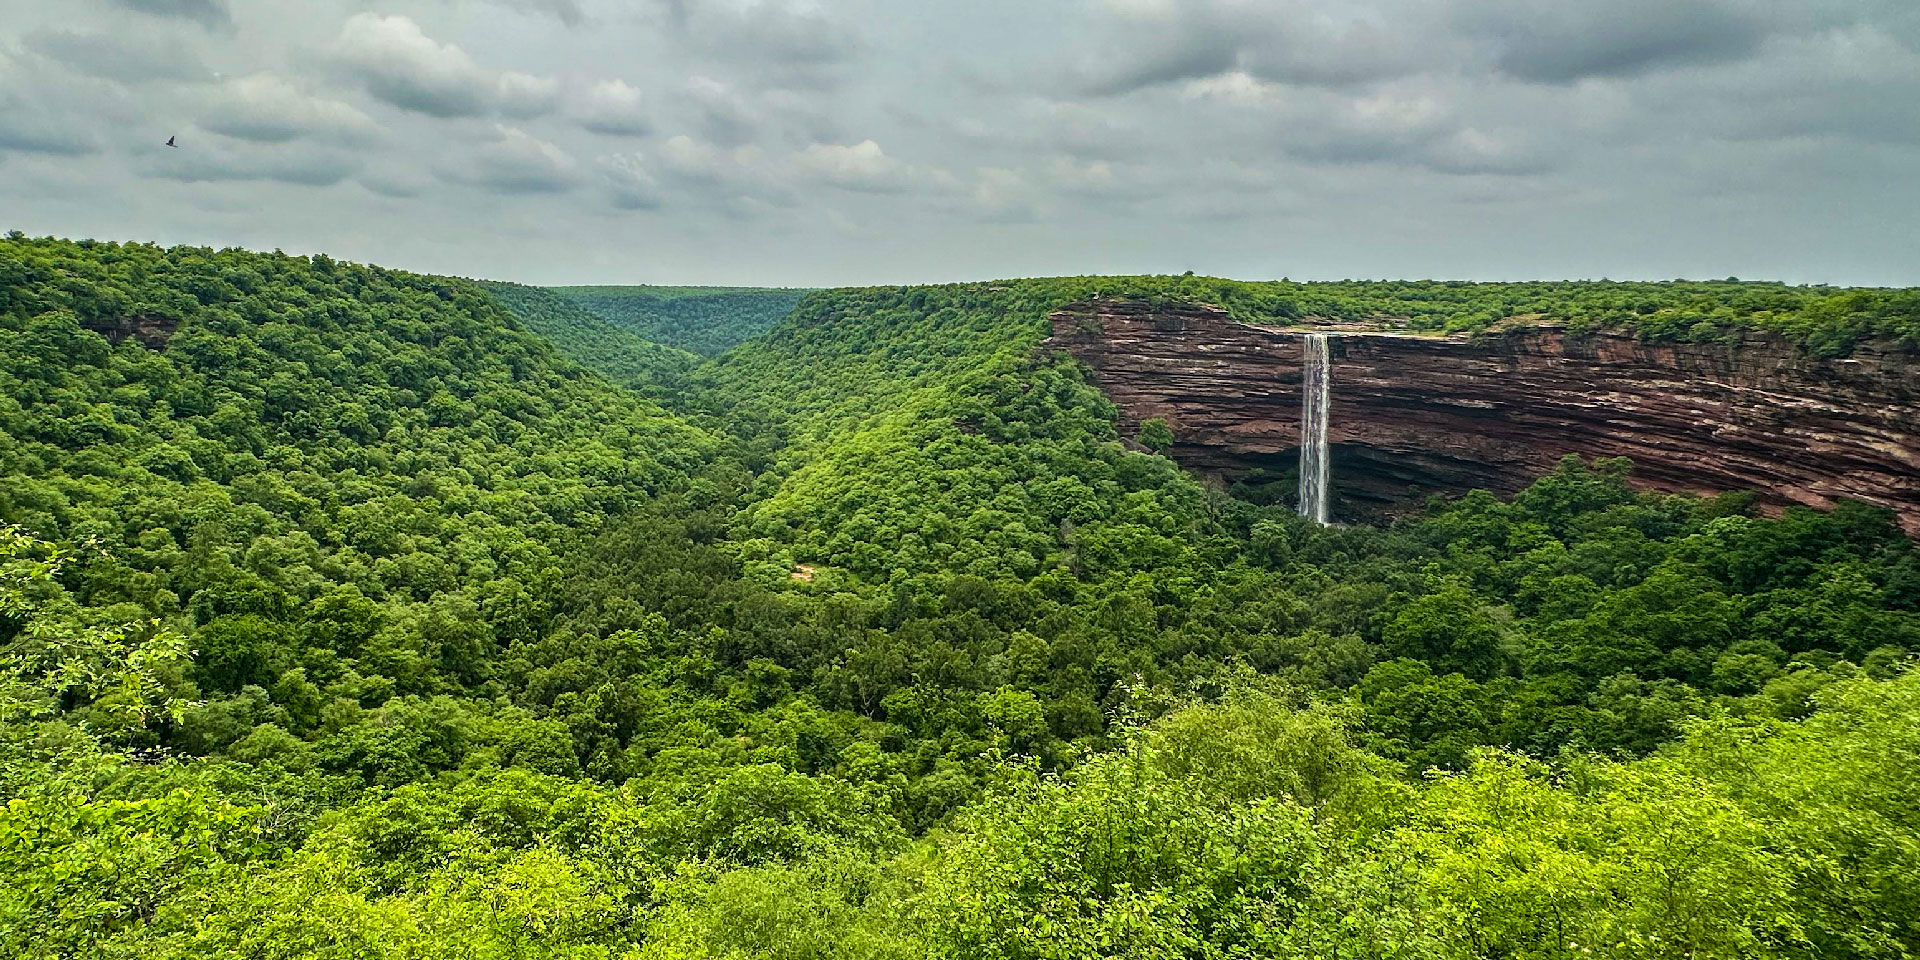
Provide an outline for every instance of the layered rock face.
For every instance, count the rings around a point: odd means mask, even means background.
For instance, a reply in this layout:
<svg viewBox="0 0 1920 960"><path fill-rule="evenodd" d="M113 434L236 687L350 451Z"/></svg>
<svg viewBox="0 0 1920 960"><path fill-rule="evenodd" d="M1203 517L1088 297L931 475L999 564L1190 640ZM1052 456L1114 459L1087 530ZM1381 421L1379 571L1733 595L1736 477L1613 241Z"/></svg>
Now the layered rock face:
<svg viewBox="0 0 1920 960"><path fill-rule="evenodd" d="M1756 332L1737 343L1652 343L1619 333L1572 334L1551 327L1522 327L1469 337L1330 330L1332 392L1330 420L1336 517L1361 518L1418 504L1427 494L1481 488L1512 492L1549 470L1565 455L1632 458L1635 482L1651 489L1704 493L1750 489L1770 508L1801 504L1824 509L1844 497L1892 508L1907 531L1920 536L1920 358L1887 344L1864 343L1847 359L1814 358L1784 339ZM1197 471L1231 478L1261 468L1281 473L1294 469L1299 441L1303 331L1246 326L1213 307L1096 299L1055 313L1049 346L1078 356L1118 407L1127 436L1146 418L1165 418L1177 439L1171 455Z"/></svg>
<svg viewBox="0 0 1920 960"><path fill-rule="evenodd" d="M80 322L82 327L102 335L116 345L130 338L152 349L163 349L177 327L179 321L175 318L140 315L123 316L102 319L85 319Z"/></svg>

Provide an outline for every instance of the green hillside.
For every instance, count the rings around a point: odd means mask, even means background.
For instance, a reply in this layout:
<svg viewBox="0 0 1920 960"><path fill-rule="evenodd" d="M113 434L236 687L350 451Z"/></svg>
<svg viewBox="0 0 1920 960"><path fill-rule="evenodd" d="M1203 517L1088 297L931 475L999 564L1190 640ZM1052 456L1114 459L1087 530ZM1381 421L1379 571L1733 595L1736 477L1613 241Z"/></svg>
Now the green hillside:
<svg viewBox="0 0 1920 960"><path fill-rule="evenodd" d="M57 600L34 596L37 609L110 646L72 651L29 630L14 635L11 652L26 684L52 684L20 709L98 734L111 745L216 754L264 728L340 744L383 727L372 707L451 693L491 697L502 681L502 648L544 634L564 550L636 505L699 483L721 443L554 354L549 344L522 331L480 287L333 261L227 251L17 239L0 246L0 379L5 399L0 510L19 556L59 568ZM89 664L176 633L194 656L157 674L152 696L180 707L153 724L130 726L113 694L87 694ZM130 318L165 341L102 337ZM393 755L407 777L432 767L415 756Z"/></svg>
<svg viewBox="0 0 1920 960"><path fill-rule="evenodd" d="M766 288L630 286L581 286L550 288L574 300L596 314L646 340L711 357L764 332L789 313L809 291L797 289Z"/></svg>
<svg viewBox="0 0 1920 960"><path fill-rule="evenodd" d="M19 957L1905 957L1920 949L1920 672L1920 553L1885 512L1854 505L1761 518L1742 495L1700 499L1634 493L1623 461L1569 462L1510 500L1475 492L1390 528L1326 528L1208 487L1115 434L1112 409L1069 359L1039 350L1050 310L1095 293L1216 301L1247 318L1398 312L1413 294L1179 278L1081 278L798 293L758 337L743 313L686 333L738 345L698 366L583 297L584 312L544 292L292 256L14 238L0 255L0 593L0 946Z"/></svg>
<svg viewBox="0 0 1920 960"><path fill-rule="evenodd" d="M620 386L659 397L678 394L689 372L701 362L701 357L687 351L648 340L630 328L617 325L596 314L573 299L542 288L489 281L482 285L528 329L551 342L557 351Z"/></svg>

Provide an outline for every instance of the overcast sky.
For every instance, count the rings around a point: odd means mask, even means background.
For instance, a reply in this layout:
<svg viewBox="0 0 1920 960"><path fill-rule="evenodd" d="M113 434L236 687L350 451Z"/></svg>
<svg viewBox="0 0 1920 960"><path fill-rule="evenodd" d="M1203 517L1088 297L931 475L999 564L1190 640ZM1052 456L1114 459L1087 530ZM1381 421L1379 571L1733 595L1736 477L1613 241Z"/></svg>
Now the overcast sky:
<svg viewBox="0 0 1920 960"><path fill-rule="evenodd" d="M1248 278L1768 277L1800 282L1920 285L1920 2L1908 0L996 0L0 0L0 230L314 252L424 271L548 283L706 283L815 286L1083 273L1196 272Z"/></svg>

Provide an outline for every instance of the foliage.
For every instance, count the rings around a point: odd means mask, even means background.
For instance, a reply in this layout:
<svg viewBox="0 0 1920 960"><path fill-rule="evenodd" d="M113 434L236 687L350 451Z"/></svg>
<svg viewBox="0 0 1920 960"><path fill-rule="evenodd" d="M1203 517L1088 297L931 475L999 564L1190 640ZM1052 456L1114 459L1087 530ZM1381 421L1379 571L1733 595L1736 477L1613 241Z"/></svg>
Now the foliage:
<svg viewBox="0 0 1920 960"><path fill-rule="evenodd" d="M1064 780L1031 780L972 807L953 832L929 838L910 853L875 863L737 870L688 891L653 924L650 955L679 957L1082 956L1719 957L1905 956L1920 940L1909 885L1877 881L1919 867L1910 800L1920 702L1920 673L1890 681L1849 680L1823 695L1829 709L1800 725L1721 723L1700 726L1668 754L1629 763L1587 758L1555 768L1500 751L1481 754L1466 773L1412 785L1383 781L1326 715L1257 698L1234 709L1199 707L1173 715L1134 750L1093 760ZM1303 768L1333 771L1338 800L1290 790ZM1868 749L1896 758L1871 786L1837 770L1864 761ZM1865 802L1855 817L1831 808L1858 790ZM1268 736L1277 720L1291 730L1276 745ZM1172 744L1160 735L1171 726L1187 733ZM790 901L806 909L774 912L767 907Z"/></svg>
<svg viewBox="0 0 1920 960"><path fill-rule="evenodd" d="M555 292L574 301L618 327L646 340L711 358L762 333L786 316L809 291L782 288L680 287L649 286L552 287Z"/></svg>
<svg viewBox="0 0 1920 960"><path fill-rule="evenodd" d="M702 359L684 350L649 341L631 327L617 325L593 313L574 299L545 289L500 282L487 282L482 285L528 329L551 342L557 351L616 384L666 401L680 390L688 374Z"/></svg>
<svg viewBox="0 0 1920 960"><path fill-rule="evenodd" d="M1893 341L1909 351L1920 349L1920 289L1841 288L1726 279L1721 281L1620 282L1612 281L1481 282L1449 281L1370 281L1246 283L1235 281L1207 281L1216 288L1203 298L1230 305L1239 318L1261 323L1325 321L1389 325L1418 331L1475 332L1506 324L1544 324L1564 326L1577 332L1604 329L1624 330L1652 340L1712 341L1738 338L1746 329L1775 332L1821 356L1843 356L1864 339Z"/></svg>
<svg viewBox="0 0 1920 960"><path fill-rule="evenodd" d="M1426 286L1239 284L1202 278L1087 278L817 292L766 333L700 365L544 290L410 275L316 258L15 238L0 246L0 462L0 738L0 947L20 957L1796 956L1897 957L1920 951L1919 767L1920 554L1885 513L1856 505L1758 518L1739 495L1708 500L1635 494L1625 462L1570 460L1510 500L1472 493L1387 529L1328 529L1201 485L1161 456L1172 435L1117 436L1111 407L1068 360L1038 350L1052 309L1095 294L1212 300L1247 318L1385 315L1432 292L1423 325L1494 294L1548 298L1565 319L1591 314L1608 285L1429 292ZM715 345L764 320L770 294L678 315ZM1711 284L1662 287L1660 304L1759 292ZM658 302L701 301L711 292L652 290ZM1816 327L1887 334L1873 318Z"/></svg>

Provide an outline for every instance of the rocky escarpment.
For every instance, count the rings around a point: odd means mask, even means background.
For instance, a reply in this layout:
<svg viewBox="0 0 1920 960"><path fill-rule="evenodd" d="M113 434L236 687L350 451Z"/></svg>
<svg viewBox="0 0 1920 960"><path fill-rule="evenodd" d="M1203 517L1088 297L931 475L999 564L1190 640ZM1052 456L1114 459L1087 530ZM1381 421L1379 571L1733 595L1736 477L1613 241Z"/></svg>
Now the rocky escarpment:
<svg viewBox="0 0 1920 960"><path fill-rule="evenodd" d="M1479 488L1509 491L1548 471L1565 455L1632 458L1635 482L1654 489L1703 493L1750 489L1769 507L1801 504L1824 508L1845 497L1892 508L1910 533L1920 534L1920 359L1888 344L1863 343L1849 358L1818 358L1775 336L1754 331L1733 343L1648 342L1620 332L1572 333L1552 327L1520 327L1468 337L1349 331L1333 334L1331 427L1336 515L1355 519L1417 502L1427 494ZM1175 434L1174 457L1198 471L1232 477L1264 468L1280 475L1294 468L1298 447L1303 332L1239 324L1214 307L1095 299L1055 313L1048 345L1079 357L1118 407L1128 435L1146 418L1163 418Z"/></svg>
<svg viewBox="0 0 1920 960"><path fill-rule="evenodd" d="M116 345L130 338L151 349L163 349L178 326L179 320L172 317L141 315L117 315L103 318L86 318L81 321L81 327L100 334Z"/></svg>

